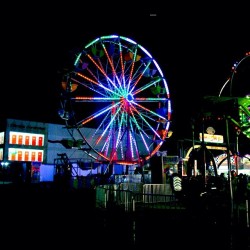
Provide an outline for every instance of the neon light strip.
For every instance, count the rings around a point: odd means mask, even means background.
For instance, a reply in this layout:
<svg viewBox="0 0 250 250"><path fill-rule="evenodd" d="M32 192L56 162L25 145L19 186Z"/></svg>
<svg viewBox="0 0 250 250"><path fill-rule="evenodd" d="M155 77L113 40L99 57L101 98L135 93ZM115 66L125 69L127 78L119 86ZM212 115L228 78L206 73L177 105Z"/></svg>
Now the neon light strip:
<svg viewBox="0 0 250 250"><path fill-rule="evenodd" d="M124 119L124 113L125 115L124 111L122 114L121 121L119 124L118 130L118 134L117 138L116 147L118 147L118 144L121 139L121 134L122 122Z"/></svg>
<svg viewBox="0 0 250 250"><path fill-rule="evenodd" d="M88 81L93 83L99 86L112 93L115 94L115 92L114 92L110 89L106 87L100 83L99 82L95 82L95 81L87 77L80 73L76 73L77 75L83 78Z"/></svg>
<svg viewBox="0 0 250 250"><path fill-rule="evenodd" d="M131 94L135 95L152 86L153 85L154 85L162 80L160 77L156 77L158 78L156 79L150 83L149 83L146 85L138 89L134 92Z"/></svg>
<svg viewBox="0 0 250 250"><path fill-rule="evenodd" d="M79 81L74 78L72 78L72 81L76 82L74 83L78 83L78 84L83 86L91 90L92 91L97 93L101 95L102 96L106 96L106 93L101 93L103 92L98 91L95 89L84 83Z"/></svg>
<svg viewBox="0 0 250 250"><path fill-rule="evenodd" d="M140 75L138 79L136 79L138 80L134 82L134 85L130 92L132 92L142 77L148 68L151 63L152 62L148 62L148 63L143 71Z"/></svg>
<svg viewBox="0 0 250 250"><path fill-rule="evenodd" d="M133 120L138 130L140 134L144 144L148 152L149 152L149 148L143 135L141 132L142 130L146 136L147 135L148 139L149 137L148 136L144 131L140 126L136 120L136 119L132 110L131 108L131 112Z"/></svg>
<svg viewBox="0 0 250 250"><path fill-rule="evenodd" d="M117 73L116 75L116 70L115 70L113 62L112 62L110 57L108 53L104 44L102 42L102 46L106 55L112 70L113 75L117 80L119 84L120 88L121 87L121 83L119 79L118 78ZM114 84L112 85L116 86L114 87L116 88L118 87ZM111 82L113 83L113 81Z"/></svg>
<svg viewBox="0 0 250 250"><path fill-rule="evenodd" d="M97 141L97 145L99 143L101 139L105 134L106 132L113 122L115 118L119 111L120 111L121 107L119 107L114 115L105 129L100 137L101 138ZM117 106L117 104L116 104L112 106Z"/></svg>
<svg viewBox="0 0 250 250"><path fill-rule="evenodd" d="M130 85L133 73L134 69L135 59L137 52L137 46L135 50L133 53L133 58L132 65L129 76L128 87L127 89L131 88L130 87Z"/></svg>
<svg viewBox="0 0 250 250"><path fill-rule="evenodd" d="M168 100L168 98L156 98L158 97L154 98L140 97L141 98L136 97L134 100L138 102L147 102L145 101L150 102L164 102Z"/></svg>
<svg viewBox="0 0 250 250"><path fill-rule="evenodd" d="M152 126L148 123L146 119L139 113L137 109L134 109L135 111L141 118L148 126L157 136L160 140L162 140L158 133L156 133L158 132L154 130Z"/></svg>
<svg viewBox="0 0 250 250"><path fill-rule="evenodd" d="M114 108L119 105L119 103L115 103L117 104L114 104L109 107L102 110L94 115L89 116L86 120L82 121L81 124L83 125L94 119L104 113L113 108Z"/></svg>
<svg viewBox="0 0 250 250"><path fill-rule="evenodd" d="M113 86L116 90L117 88L117 87L112 80L108 77L106 73L95 61L91 56L92 55L87 54L87 55L89 58L95 65L102 73L108 80Z"/></svg>
<svg viewBox="0 0 250 250"><path fill-rule="evenodd" d="M147 109L149 108L144 107L141 105L137 103L136 104L133 100L133 104L140 107L142 109L149 112L151 114L155 115L155 116L164 120L167 121L166 117L164 117L151 110Z"/></svg>
<svg viewBox="0 0 250 250"><path fill-rule="evenodd" d="M120 98L112 97L82 97L78 96L70 99L77 101L78 102L85 102L83 101L89 102L96 101L100 102L113 101L120 101Z"/></svg>
<svg viewBox="0 0 250 250"><path fill-rule="evenodd" d="M126 87L126 81L124 77L125 73L124 75L125 70L124 65L125 62L123 60L122 47L120 41L119 43L119 47L120 57L120 61L121 65L122 73L121 77L123 81L123 86L125 90Z"/></svg>

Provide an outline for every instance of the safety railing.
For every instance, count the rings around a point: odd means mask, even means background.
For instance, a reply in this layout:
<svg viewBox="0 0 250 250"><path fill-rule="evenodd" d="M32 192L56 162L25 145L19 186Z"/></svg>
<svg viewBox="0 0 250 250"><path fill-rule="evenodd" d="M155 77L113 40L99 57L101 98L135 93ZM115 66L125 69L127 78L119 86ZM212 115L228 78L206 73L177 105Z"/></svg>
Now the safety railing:
<svg viewBox="0 0 250 250"><path fill-rule="evenodd" d="M121 183L120 185L116 184L108 185L101 185L96 188L96 207L104 209L114 208L125 211L132 212L149 209L183 209L185 208L181 202L176 198L168 184L152 184L130 183Z"/></svg>

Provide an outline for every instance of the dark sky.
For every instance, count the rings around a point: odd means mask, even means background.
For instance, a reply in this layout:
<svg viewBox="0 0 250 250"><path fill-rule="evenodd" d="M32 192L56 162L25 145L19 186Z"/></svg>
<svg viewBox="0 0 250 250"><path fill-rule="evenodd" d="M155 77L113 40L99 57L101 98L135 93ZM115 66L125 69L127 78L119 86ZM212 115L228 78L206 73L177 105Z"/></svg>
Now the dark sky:
<svg viewBox="0 0 250 250"><path fill-rule="evenodd" d="M101 7L99 3L78 4L64 4L50 6L49 4L23 5L14 5L1 10L6 14L2 21L1 40L2 58L1 75L1 117L34 120L43 122L62 123L57 114L59 102L61 75L62 70L72 65L74 59L74 52L82 48L90 41L100 36L114 34L126 36L134 40L147 49L160 65L168 82L173 106L173 119L172 128L178 138L191 137L190 120L199 107L199 99L208 95L217 96L221 88L231 73L231 68L234 63L242 58L250 49L250 33L249 8L245 6L230 5L226 6L209 5L205 3L201 6L194 4L178 4L171 6L167 4L158 4L154 1L151 7L133 6L134 3L124 2L123 6L119 6L106 2ZM240 83L239 88L249 92L249 83Z"/></svg>

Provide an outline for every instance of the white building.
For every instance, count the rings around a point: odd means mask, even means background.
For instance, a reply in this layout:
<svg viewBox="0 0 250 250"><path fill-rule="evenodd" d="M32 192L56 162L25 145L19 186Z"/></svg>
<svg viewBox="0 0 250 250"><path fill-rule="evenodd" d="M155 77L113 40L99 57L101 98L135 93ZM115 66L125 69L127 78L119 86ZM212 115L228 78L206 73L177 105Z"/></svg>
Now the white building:
<svg viewBox="0 0 250 250"><path fill-rule="evenodd" d="M75 134L73 139L70 131L64 125L38 122L12 119L7 119L1 128L0 135L0 159L2 176L4 172L6 178L7 169L11 167L18 169L20 167L25 170L30 168L31 173L30 174L33 179L37 178L36 175L39 175L39 181L52 181L55 173L55 164L58 158L60 159L61 155L65 155L69 158L87 165L93 162L93 159L86 152L87 147L84 144L80 135ZM82 128L82 133L91 134L91 129L86 128ZM86 173L79 173L80 168L76 174L86 175Z"/></svg>

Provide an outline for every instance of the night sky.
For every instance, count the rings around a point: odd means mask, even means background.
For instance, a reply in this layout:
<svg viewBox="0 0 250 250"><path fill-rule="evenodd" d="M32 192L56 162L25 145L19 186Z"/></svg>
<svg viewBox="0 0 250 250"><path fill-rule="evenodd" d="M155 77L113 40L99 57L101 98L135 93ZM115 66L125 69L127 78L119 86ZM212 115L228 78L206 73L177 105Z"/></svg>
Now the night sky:
<svg viewBox="0 0 250 250"><path fill-rule="evenodd" d="M244 57L245 53L250 51L250 35L249 8L242 5L240 7L235 5L219 7L215 5L208 5L198 6L194 4L173 6L167 4L161 5L156 4L150 7L134 6L125 1L123 7L105 2L102 7L97 3L82 4L58 5L51 6L47 4L39 5L15 5L2 10L7 17L1 17L2 28L1 33L2 64L1 69L1 117L53 123L63 123L57 113L59 106L60 85L63 70L72 66L76 52L80 50L90 41L100 36L114 34L129 37L147 49L156 60L162 69L167 80L171 95L173 111L172 124L171 128L174 132L174 139L191 138L191 122L200 108L200 100L205 96L218 96L220 90L227 79L231 74L231 69L234 63ZM250 94L250 82L249 77L247 81L238 81L234 92L239 91L237 95Z"/></svg>

